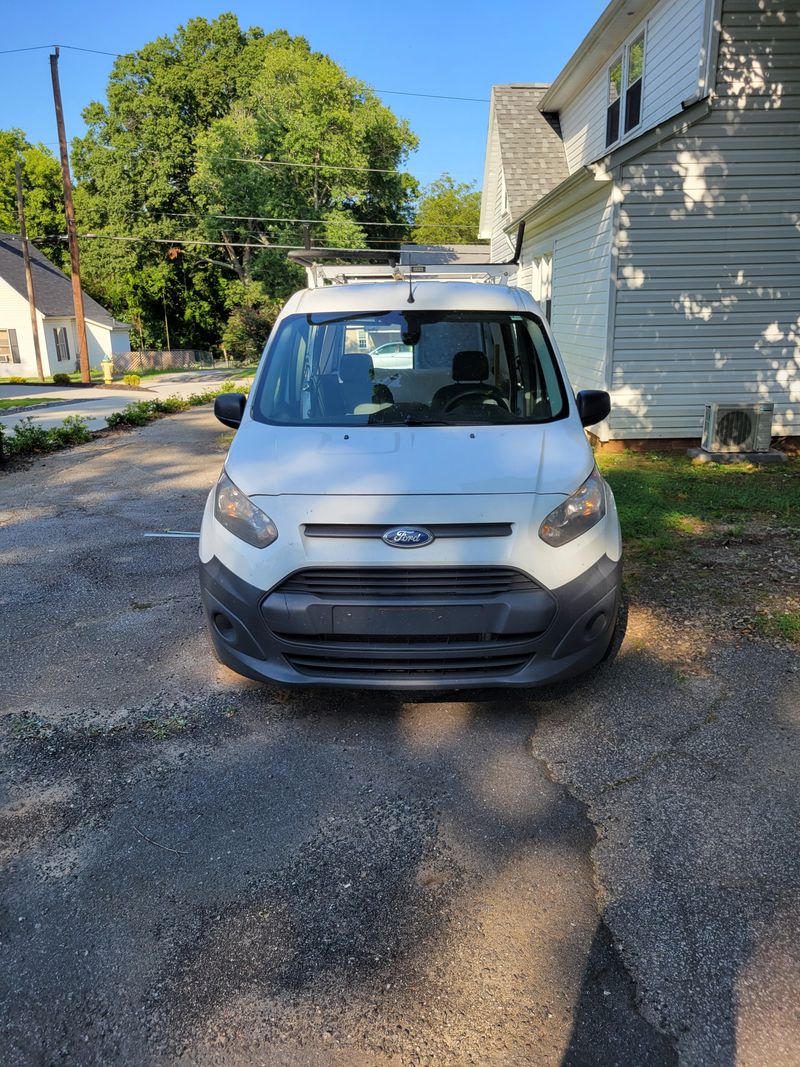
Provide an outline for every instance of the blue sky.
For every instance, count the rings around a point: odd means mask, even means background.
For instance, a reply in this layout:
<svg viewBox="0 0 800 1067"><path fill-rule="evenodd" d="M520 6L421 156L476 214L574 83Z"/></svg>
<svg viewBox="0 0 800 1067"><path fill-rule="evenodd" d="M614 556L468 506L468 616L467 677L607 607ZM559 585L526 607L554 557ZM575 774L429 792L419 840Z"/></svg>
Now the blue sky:
<svg viewBox="0 0 800 1067"><path fill-rule="evenodd" d="M234 10L242 25L258 25L267 30L281 27L308 38L313 48L328 53L349 72L380 90L399 90L487 99L492 83L551 81L606 5L604 0L563 0L559 3L513 0L492 9L482 0L429 0L425 3L381 0L298 0L286 2L209 3L204 0L139 0L123 4L86 0L77 5L59 0L37 0L32 4L8 4L3 16L2 50L56 42L116 52L131 51L196 15L211 18L225 10ZM407 120L420 139L420 147L410 160L409 169L425 183L447 170L460 180L481 180L488 110L487 103L426 99L385 93L383 100ZM54 144L56 137L47 51L0 55L0 128L21 127L31 140ZM114 58L63 50L60 69L68 138L84 131L80 111L91 99L104 99L106 82Z"/></svg>

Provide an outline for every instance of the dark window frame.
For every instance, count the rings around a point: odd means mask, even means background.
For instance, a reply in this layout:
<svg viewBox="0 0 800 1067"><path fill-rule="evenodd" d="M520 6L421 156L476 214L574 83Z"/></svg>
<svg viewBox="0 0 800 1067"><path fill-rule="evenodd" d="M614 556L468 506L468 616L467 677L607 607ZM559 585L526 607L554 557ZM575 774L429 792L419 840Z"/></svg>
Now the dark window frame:
<svg viewBox="0 0 800 1067"><path fill-rule="evenodd" d="M0 334L6 334L5 347L8 347L8 357L0 356L0 362L8 364L21 364L21 358L18 343L16 329L9 328L0 329Z"/></svg>
<svg viewBox="0 0 800 1067"><path fill-rule="evenodd" d="M68 362L72 359L69 348L69 338L67 326L52 327L56 351L57 362Z"/></svg>

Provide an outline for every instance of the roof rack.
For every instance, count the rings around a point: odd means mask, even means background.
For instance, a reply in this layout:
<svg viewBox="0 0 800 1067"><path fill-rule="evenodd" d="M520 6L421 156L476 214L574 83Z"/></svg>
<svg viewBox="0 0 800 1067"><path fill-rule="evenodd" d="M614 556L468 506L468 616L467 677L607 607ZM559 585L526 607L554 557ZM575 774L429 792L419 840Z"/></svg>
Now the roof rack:
<svg viewBox="0 0 800 1067"><path fill-rule="evenodd" d="M517 234L513 259L499 263L461 262L455 259L442 258L444 250L408 247L388 250L320 248L289 251L288 258L306 268L309 288L320 288L327 285L357 282L398 281L413 275L416 280L458 280L502 284L508 281L519 261L524 233L525 224L521 222ZM411 252L415 259L422 256L440 257L429 262L408 262Z"/></svg>

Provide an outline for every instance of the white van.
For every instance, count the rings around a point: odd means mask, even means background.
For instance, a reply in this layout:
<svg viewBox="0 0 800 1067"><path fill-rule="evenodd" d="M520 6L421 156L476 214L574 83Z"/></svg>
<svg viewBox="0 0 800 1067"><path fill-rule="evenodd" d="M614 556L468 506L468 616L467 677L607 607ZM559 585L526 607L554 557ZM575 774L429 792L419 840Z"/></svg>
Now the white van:
<svg viewBox="0 0 800 1067"><path fill-rule="evenodd" d="M547 322L528 292L500 283L490 269L474 270L487 281L440 280L395 269L382 280L352 283L343 275L291 296L270 335L250 396L218 396L214 410L223 424L238 427L221 475L206 504L200 539L202 602L218 660L248 678L289 684L387 688L529 687L575 676L611 656L621 642L621 536L613 494L598 472L583 428L607 417L609 394L589 390L574 396Z"/></svg>

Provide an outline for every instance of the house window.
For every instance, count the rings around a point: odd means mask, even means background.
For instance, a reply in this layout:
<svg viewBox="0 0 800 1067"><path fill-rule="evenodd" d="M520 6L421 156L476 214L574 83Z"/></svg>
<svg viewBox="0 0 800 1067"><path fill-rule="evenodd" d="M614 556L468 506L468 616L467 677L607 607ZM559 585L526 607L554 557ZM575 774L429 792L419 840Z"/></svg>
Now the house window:
<svg viewBox="0 0 800 1067"><path fill-rule="evenodd" d="M606 126L606 147L618 141L623 134L628 134L641 123L642 92L644 65L645 37L641 32L611 64L608 71L608 96Z"/></svg>
<svg viewBox="0 0 800 1067"><path fill-rule="evenodd" d="M55 327L53 330L56 349L57 361L70 361L70 356L67 331L66 327Z"/></svg>
<svg viewBox="0 0 800 1067"><path fill-rule="evenodd" d="M639 125L641 118L642 86L644 63L644 35L642 34L627 48L627 69L625 103L625 130L626 134Z"/></svg>
<svg viewBox="0 0 800 1067"><path fill-rule="evenodd" d="M21 363L17 340L16 330L12 329L0 329L0 363Z"/></svg>
<svg viewBox="0 0 800 1067"><path fill-rule="evenodd" d="M622 89L623 57L619 56L609 68L608 81L608 99L606 129L606 146L613 143L619 138L619 124Z"/></svg>
<svg viewBox="0 0 800 1067"><path fill-rule="evenodd" d="M548 253L535 260L533 281L536 298L547 321L552 323L552 254Z"/></svg>

